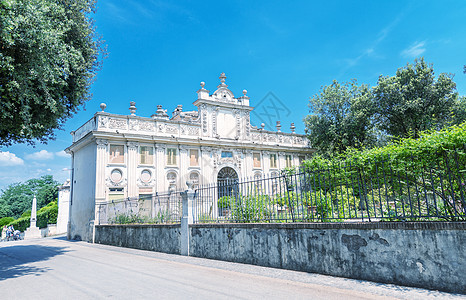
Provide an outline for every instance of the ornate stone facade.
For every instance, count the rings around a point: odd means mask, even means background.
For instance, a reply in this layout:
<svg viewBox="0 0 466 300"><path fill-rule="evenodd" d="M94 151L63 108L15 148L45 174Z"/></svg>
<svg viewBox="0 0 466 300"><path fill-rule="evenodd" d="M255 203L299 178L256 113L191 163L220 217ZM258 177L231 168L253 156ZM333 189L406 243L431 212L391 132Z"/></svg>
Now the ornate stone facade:
<svg viewBox="0 0 466 300"><path fill-rule="evenodd" d="M97 211L94 204L118 198L137 197L143 194L186 189L186 180L194 180L196 186L216 182L222 169L229 168L223 174L236 173L238 178L260 176L278 171L289 164L298 165L299 161L310 156L313 151L304 135L281 132L278 125L276 131L269 131L250 125L250 112L254 109L249 104L250 100L245 89L242 96L236 98L225 82L227 77L222 73L217 90L211 94L204 87L206 83L201 82L201 89L197 90L198 98L193 104L197 107L197 111L183 111L182 106L178 105L170 118L160 104L155 113L150 117L136 116L136 103L131 102L130 115L118 115L105 112L106 104L101 105L102 111L97 112L93 118L72 133L74 143L66 150L72 154L74 170L71 190L74 201L89 202L88 208ZM274 166L270 164L270 155L274 155ZM80 207L80 214L87 209Z"/></svg>

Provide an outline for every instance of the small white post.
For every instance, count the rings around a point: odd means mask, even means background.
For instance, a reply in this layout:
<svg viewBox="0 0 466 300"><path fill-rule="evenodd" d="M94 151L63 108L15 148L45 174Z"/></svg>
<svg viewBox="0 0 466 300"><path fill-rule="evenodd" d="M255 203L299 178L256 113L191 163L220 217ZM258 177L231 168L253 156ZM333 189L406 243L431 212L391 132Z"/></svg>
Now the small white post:
<svg viewBox="0 0 466 300"><path fill-rule="evenodd" d="M189 181L187 182L188 190L181 193L182 199L182 213L183 211L181 222L181 247L180 251L181 255L189 256L189 246L190 242L189 225L193 223L193 208L194 192L192 188L193 184Z"/></svg>

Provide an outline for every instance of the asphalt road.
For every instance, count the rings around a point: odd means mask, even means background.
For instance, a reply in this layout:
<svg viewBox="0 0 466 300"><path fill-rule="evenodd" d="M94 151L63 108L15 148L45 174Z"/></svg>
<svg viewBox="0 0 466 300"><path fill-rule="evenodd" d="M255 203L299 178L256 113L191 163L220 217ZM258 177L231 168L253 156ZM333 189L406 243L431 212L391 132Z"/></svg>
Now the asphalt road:
<svg viewBox="0 0 466 300"><path fill-rule="evenodd" d="M312 299L426 299L432 298L451 299L465 299L465 296L411 288L284 270L232 263L116 247L69 241L62 237L26 241L0 242L0 299L96 299L105 298L128 299Z"/></svg>

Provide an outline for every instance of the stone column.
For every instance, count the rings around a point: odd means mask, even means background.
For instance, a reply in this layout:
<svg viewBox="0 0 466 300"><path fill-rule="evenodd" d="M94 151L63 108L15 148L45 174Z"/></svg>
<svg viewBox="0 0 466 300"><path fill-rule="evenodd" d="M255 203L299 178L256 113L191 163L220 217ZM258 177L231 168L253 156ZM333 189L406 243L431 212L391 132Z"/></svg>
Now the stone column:
<svg viewBox="0 0 466 300"><path fill-rule="evenodd" d="M181 193L182 197L182 207L183 213L181 221L181 247L180 254L182 255L189 256L189 248L190 240L189 225L193 224L193 210L194 196L195 192L193 191L191 182L187 181L186 183L188 187L186 191Z"/></svg>
<svg viewBox="0 0 466 300"><path fill-rule="evenodd" d="M127 160L127 173L128 179L127 177L128 187L128 197L133 198L138 196L137 177L138 155L138 148L139 144L136 142L127 142L128 155Z"/></svg>
<svg viewBox="0 0 466 300"><path fill-rule="evenodd" d="M253 151L251 150L245 150L244 152L245 158L244 156L245 168L245 177L249 178L249 177L253 176L252 169L253 171L253 157L252 159L253 153L252 155Z"/></svg>

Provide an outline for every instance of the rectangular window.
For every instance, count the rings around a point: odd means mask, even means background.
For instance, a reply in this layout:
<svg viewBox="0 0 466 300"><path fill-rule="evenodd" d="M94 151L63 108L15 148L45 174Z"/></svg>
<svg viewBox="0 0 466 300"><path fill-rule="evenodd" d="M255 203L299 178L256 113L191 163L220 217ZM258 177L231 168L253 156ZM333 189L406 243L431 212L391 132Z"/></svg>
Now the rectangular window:
<svg viewBox="0 0 466 300"><path fill-rule="evenodd" d="M199 166L199 151L196 149L191 149L189 150L190 162L190 166Z"/></svg>
<svg viewBox="0 0 466 300"><path fill-rule="evenodd" d="M285 155L286 167L288 168L292 167L292 155Z"/></svg>
<svg viewBox="0 0 466 300"><path fill-rule="evenodd" d="M176 165L177 148L168 148L167 151L167 165Z"/></svg>
<svg viewBox="0 0 466 300"><path fill-rule="evenodd" d="M276 154L270 154L270 168L277 168L277 158Z"/></svg>
<svg viewBox="0 0 466 300"><path fill-rule="evenodd" d="M260 153L253 153L253 167L256 168L260 168L261 166L261 160Z"/></svg>
<svg viewBox="0 0 466 300"><path fill-rule="evenodd" d="M124 163L124 146L122 145L110 145L110 163Z"/></svg>
<svg viewBox="0 0 466 300"><path fill-rule="evenodd" d="M153 164L153 147L147 146L142 146L139 148L140 160L140 164Z"/></svg>
<svg viewBox="0 0 466 300"><path fill-rule="evenodd" d="M230 151L222 151L221 156L223 158L232 158L233 156L232 152Z"/></svg>

